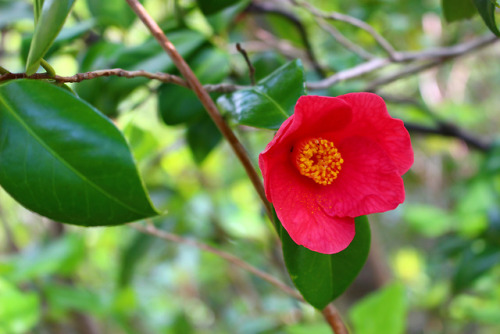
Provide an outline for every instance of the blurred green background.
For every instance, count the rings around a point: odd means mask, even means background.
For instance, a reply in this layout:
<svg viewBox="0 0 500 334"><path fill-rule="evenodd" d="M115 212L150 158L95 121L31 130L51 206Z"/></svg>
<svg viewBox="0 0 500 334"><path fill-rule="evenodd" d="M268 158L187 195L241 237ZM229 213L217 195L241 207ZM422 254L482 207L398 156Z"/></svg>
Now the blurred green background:
<svg viewBox="0 0 500 334"><path fill-rule="evenodd" d="M407 122L434 129L441 124L450 124L485 144L480 150L454 137L411 131L416 163L404 177L407 201L394 211L370 216L374 239L368 263L351 288L335 302L353 333L500 333L500 147L499 128L500 46L496 44L374 90L386 98L390 114ZM59 224L25 210L0 188L0 334L39 333L330 333L319 312L216 256L191 246L166 242L141 233L128 226L105 228L83 228ZM204 242L228 252L291 284L282 263L281 252L274 232L245 173L193 94L184 88L141 79L113 78L98 79L70 85L78 95L114 119L126 135L154 204L167 213L153 221L162 229ZM256 6L270 3L293 16L304 28L308 37L306 43L295 23L281 14L256 10L248 1L234 1L234 5L213 13L203 12L195 1L146 0L142 1L205 84L230 83L249 85L248 66L234 47L237 41L248 51L259 80L291 59L302 58L309 83L364 62L361 58L341 46L317 25L316 19L306 9L292 6L288 1L254 2ZM123 0L79 0L46 58L59 75L117 67L176 73L173 66ZM466 21L445 23L439 0L390 0L326 1L316 0L309 3L325 11L337 11L366 21L399 50L422 50L466 41L490 33L478 16ZM14 72L22 72L33 29L32 2L0 0L0 65ZM309 94L336 95L365 89L375 79L405 66L393 65L386 69ZM255 162L274 132L245 127L234 128ZM334 24L349 40L379 57L386 56L370 35L345 23ZM314 66L306 52L309 43L323 73Z"/></svg>

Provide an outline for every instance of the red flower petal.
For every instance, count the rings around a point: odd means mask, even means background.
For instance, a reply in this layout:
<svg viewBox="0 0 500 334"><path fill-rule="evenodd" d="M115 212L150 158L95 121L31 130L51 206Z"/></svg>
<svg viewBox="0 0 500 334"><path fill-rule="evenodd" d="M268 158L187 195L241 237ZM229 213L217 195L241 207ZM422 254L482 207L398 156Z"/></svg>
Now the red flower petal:
<svg viewBox="0 0 500 334"><path fill-rule="evenodd" d="M353 114L348 103L336 97L312 96L301 96L295 106L294 121L293 126L289 128L288 133L294 132L292 138L315 136L325 132L330 132L339 131L347 126L353 118Z"/></svg>
<svg viewBox="0 0 500 334"><path fill-rule="evenodd" d="M259 165L263 174L267 199L271 201L282 224L296 243L318 252L331 254L345 249L353 239L355 231L354 217L367 214L391 210L404 201L404 189L401 175L408 170L413 162L413 153L408 133L401 121L391 118L382 99L374 94L366 93L347 94L338 98L306 96L300 98L295 108L295 114L283 123L276 135L259 157ZM333 142L342 156L344 162L337 178L331 184L321 185L310 178L300 174L293 159L293 149L300 142L309 138L322 138Z"/></svg>
<svg viewBox="0 0 500 334"><path fill-rule="evenodd" d="M396 167L384 150L375 142L363 137L352 137L341 142L338 148L344 160L342 167L337 179L330 185L324 186L317 195L318 201L329 215L355 217L363 215L395 209L399 204L403 202L405 197L403 181Z"/></svg>
<svg viewBox="0 0 500 334"><path fill-rule="evenodd" d="M327 214L318 203L316 195L311 189L319 187L323 187L304 177L291 168L286 167L277 172L272 172L269 176L268 181L271 185L273 202L277 215L283 226L287 231L294 242L314 251L327 254L331 254L339 252L346 248L354 238L355 232L354 218L348 217L333 217Z"/></svg>
<svg viewBox="0 0 500 334"><path fill-rule="evenodd" d="M272 140L267 146L265 150L259 155L259 165L265 180L267 172L270 168L267 163L277 159L272 157L277 152L288 152L292 147L296 139L323 132L328 132L340 130L348 125L352 118L352 113L348 104L342 100L334 97L310 96L301 96L295 107L295 113L284 122ZM272 202L270 191L270 186L268 182L264 182L266 195L269 201Z"/></svg>
<svg viewBox="0 0 500 334"><path fill-rule="evenodd" d="M403 175L410 168L413 163L414 158L409 135L402 121L391 117L388 113L385 103L382 98L375 94L369 93L352 93L337 97L345 101L351 106L353 115L352 122L337 136L342 137L361 135L359 136L366 136L375 141L385 150L397 168L400 175Z"/></svg>

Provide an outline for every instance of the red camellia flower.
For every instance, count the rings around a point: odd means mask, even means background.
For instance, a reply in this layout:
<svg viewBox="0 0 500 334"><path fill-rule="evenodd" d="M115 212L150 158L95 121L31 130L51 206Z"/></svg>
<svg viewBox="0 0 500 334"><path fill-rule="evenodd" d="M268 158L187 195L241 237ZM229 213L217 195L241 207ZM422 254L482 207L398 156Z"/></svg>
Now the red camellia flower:
<svg viewBox="0 0 500 334"><path fill-rule="evenodd" d="M298 244L317 252L330 254L342 251L350 244L355 234L354 217L391 210L403 202L405 197L402 176L413 164L413 154L409 135L401 120L394 119L388 113L383 99L373 93L352 93L338 97L304 96L300 97L295 107L295 113L284 122L273 139L259 157L259 163L264 179L266 195L275 208L278 217L292 239Z"/></svg>

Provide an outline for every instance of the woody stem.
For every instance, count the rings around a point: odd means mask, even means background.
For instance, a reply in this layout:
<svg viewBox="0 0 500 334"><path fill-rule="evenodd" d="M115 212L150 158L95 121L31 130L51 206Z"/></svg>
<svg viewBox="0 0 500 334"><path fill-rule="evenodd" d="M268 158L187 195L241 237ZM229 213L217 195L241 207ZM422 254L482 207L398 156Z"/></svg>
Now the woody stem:
<svg viewBox="0 0 500 334"><path fill-rule="evenodd" d="M266 210L268 217L273 220L272 207L266 197L262 182L245 149L236 136L224 120L215 104L208 93L198 79L189 66L178 52L175 47L166 36L158 25L138 0L126 0L128 4L149 30L174 63L179 71L186 80L189 86L194 92L222 134L228 142L243 166L259 196Z"/></svg>

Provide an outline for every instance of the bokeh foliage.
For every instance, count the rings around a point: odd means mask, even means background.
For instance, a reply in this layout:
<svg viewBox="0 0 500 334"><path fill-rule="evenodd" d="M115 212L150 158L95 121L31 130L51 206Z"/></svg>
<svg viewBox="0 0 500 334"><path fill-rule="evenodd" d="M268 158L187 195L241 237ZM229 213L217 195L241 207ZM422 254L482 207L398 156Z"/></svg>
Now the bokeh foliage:
<svg viewBox="0 0 500 334"><path fill-rule="evenodd" d="M500 161L498 94L499 81L498 44L426 72L400 80L377 90L382 95L411 98L416 104L387 99L391 114L413 124L431 126L446 121L491 144L486 150L477 150L458 139L438 135L412 133L416 164L405 177L407 201L400 209L371 217L375 245L366 269L337 304L355 333L496 333L500 331ZM170 243L140 233L127 226L85 229L58 224L29 212L0 189L0 333L67 332L90 321L105 333L236 333L329 333L328 327L311 307L301 304L269 285L214 256L189 246ZM281 279L287 281L274 229L266 220L248 179L227 145L192 93L184 88L140 78L130 79L113 77L96 79L68 85L83 99L109 117L123 130L155 207L169 213L152 220L164 230L204 241L234 254ZM318 81L322 76L305 52L308 42L326 75L348 69L362 62L359 56L346 50L318 26L314 17L305 10L282 4L305 28L309 41L303 40L296 24L282 15L248 10L249 1L225 2L211 7L203 1L173 1L147 0L143 2L204 84L230 83L249 85L248 66L234 48L235 42L247 42L250 59L255 67L258 86L228 95L212 94L222 107L266 88L266 79L279 68L303 63L305 81ZM53 21L54 34L64 25L44 56L59 75L118 67L130 70L164 71L177 74L173 64L121 0L97 1L75 1L70 17ZM462 11L450 9L450 1L316 1L309 2L322 10L350 14L369 23L400 50L420 50L464 40L464 36L495 32L495 15L491 1L455 1ZM37 37L31 1L0 0L0 65L16 73L29 69L43 56L27 56L31 40ZM274 133L244 126L235 128L254 161ZM349 39L380 57L384 53L367 33L339 22L336 26ZM362 89L374 78L370 76L343 82L312 94L337 95ZM229 122L274 129L261 116L256 123L230 107L224 115ZM274 44L262 43L262 29L274 35ZM290 82L291 95L305 89ZM286 43L287 49L278 49L278 42Z"/></svg>

